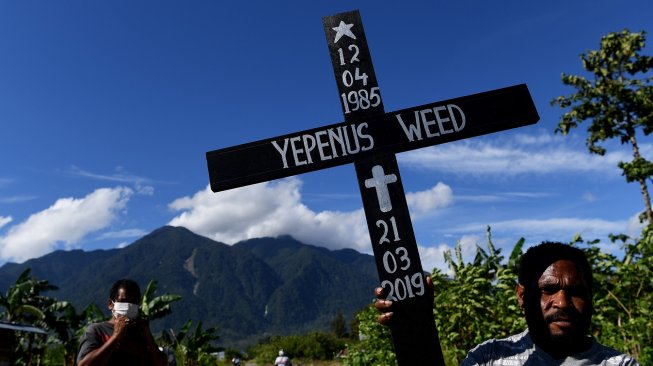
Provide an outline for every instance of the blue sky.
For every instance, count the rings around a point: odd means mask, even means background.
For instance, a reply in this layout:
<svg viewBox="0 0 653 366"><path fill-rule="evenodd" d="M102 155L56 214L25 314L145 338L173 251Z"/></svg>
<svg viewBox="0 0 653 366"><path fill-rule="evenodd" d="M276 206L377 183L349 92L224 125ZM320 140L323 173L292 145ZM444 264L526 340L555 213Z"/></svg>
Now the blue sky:
<svg viewBox="0 0 653 366"><path fill-rule="evenodd" d="M208 151L343 121L342 113L321 22L323 16L360 9L386 112L523 83L528 85L542 120L537 125L397 155L424 267L443 266L442 251L460 241L469 254L475 243L483 244L486 225L492 225L494 243L508 251L521 235L531 245L543 240L570 240L577 232L588 238L605 238L608 233L637 233L636 215L644 208L638 186L626 183L615 164L630 157L629 149L612 143L605 157L591 156L586 150L584 128L566 137L552 133L562 112L548 103L554 97L572 92L560 82L561 73L583 74L579 54L598 47L601 35L624 29L653 31L651 1L561 1L543 2L401 1L301 1L274 2L162 1L17 1L0 3L0 263L26 260L59 249L107 249L126 245L165 224L182 225L198 233L231 244L246 238L290 234L305 242L334 249L348 247L371 253L353 166L348 165L216 194L209 191L205 155ZM644 156L653 157L650 136L640 138ZM653 54L650 38L645 53Z"/></svg>

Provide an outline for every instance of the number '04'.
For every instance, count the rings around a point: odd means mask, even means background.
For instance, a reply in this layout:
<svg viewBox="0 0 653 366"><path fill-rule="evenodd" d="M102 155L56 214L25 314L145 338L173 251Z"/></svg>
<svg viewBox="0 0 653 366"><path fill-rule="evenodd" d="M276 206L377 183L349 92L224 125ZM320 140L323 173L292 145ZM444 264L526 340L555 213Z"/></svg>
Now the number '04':
<svg viewBox="0 0 653 366"><path fill-rule="evenodd" d="M389 231L389 227L385 220L376 220L376 226L383 229L383 233L379 240L379 244L390 243L390 241L388 238ZM392 229L393 241L396 242L402 240L399 238L398 231L395 217L393 215L389 220L391 224Z"/></svg>

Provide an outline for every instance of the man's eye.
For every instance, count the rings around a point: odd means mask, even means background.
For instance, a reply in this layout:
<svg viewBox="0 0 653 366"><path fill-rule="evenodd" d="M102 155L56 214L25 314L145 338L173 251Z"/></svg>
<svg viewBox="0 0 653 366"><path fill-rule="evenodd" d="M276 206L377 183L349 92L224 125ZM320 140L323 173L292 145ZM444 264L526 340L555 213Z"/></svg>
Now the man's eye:
<svg viewBox="0 0 653 366"><path fill-rule="evenodd" d="M540 290L541 292L548 295L555 293L558 291L558 287L556 286L544 286L540 288Z"/></svg>
<svg viewBox="0 0 653 366"><path fill-rule="evenodd" d="M576 286L578 287L572 287L566 290L569 294L570 296L577 297L588 297L589 293L587 289L586 288L581 286Z"/></svg>

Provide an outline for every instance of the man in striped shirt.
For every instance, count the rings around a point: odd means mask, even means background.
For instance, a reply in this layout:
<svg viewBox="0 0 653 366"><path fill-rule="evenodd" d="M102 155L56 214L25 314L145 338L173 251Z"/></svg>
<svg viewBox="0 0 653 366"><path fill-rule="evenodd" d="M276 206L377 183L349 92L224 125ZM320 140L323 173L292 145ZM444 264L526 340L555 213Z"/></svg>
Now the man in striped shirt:
<svg viewBox="0 0 653 366"><path fill-rule="evenodd" d="M507 338L487 341L479 345L469 352L466 359L462 362L462 366L485 365L491 366L498 365L598 365L605 366L638 365L637 361L631 357L601 344L588 334L593 310L592 297L592 273L591 268L582 250L565 244L545 242L528 250L521 259L516 290L519 305L524 311L529 330Z"/></svg>
<svg viewBox="0 0 653 366"><path fill-rule="evenodd" d="M579 366L583 365L596 366L639 366L638 362L631 357L601 344L588 334L593 310L592 297L592 273L590 265L582 250L562 243L545 242L527 250L520 261L516 293L519 305L523 309L528 327L527 331L502 339L493 339L480 344L470 351L460 366L519 366L552 365ZM391 301L381 300L376 302L377 309L384 313L378 320L383 324L388 324L392 316ZM381 299L384 291L377 287L376 295Z"/></svg>

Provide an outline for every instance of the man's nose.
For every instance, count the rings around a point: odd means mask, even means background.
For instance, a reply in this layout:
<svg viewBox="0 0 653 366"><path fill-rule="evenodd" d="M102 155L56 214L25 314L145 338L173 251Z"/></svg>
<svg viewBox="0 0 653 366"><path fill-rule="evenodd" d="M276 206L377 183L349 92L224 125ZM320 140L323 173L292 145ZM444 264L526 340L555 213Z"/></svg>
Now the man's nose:
<svg viewBox="0 0 653 366"><path fill-rule="evenodd" d="M553 302L553 306L557 308L564 309L568 307L569 307L571 302L567 292L562 289L560 290L554 294Z"/></svg>

